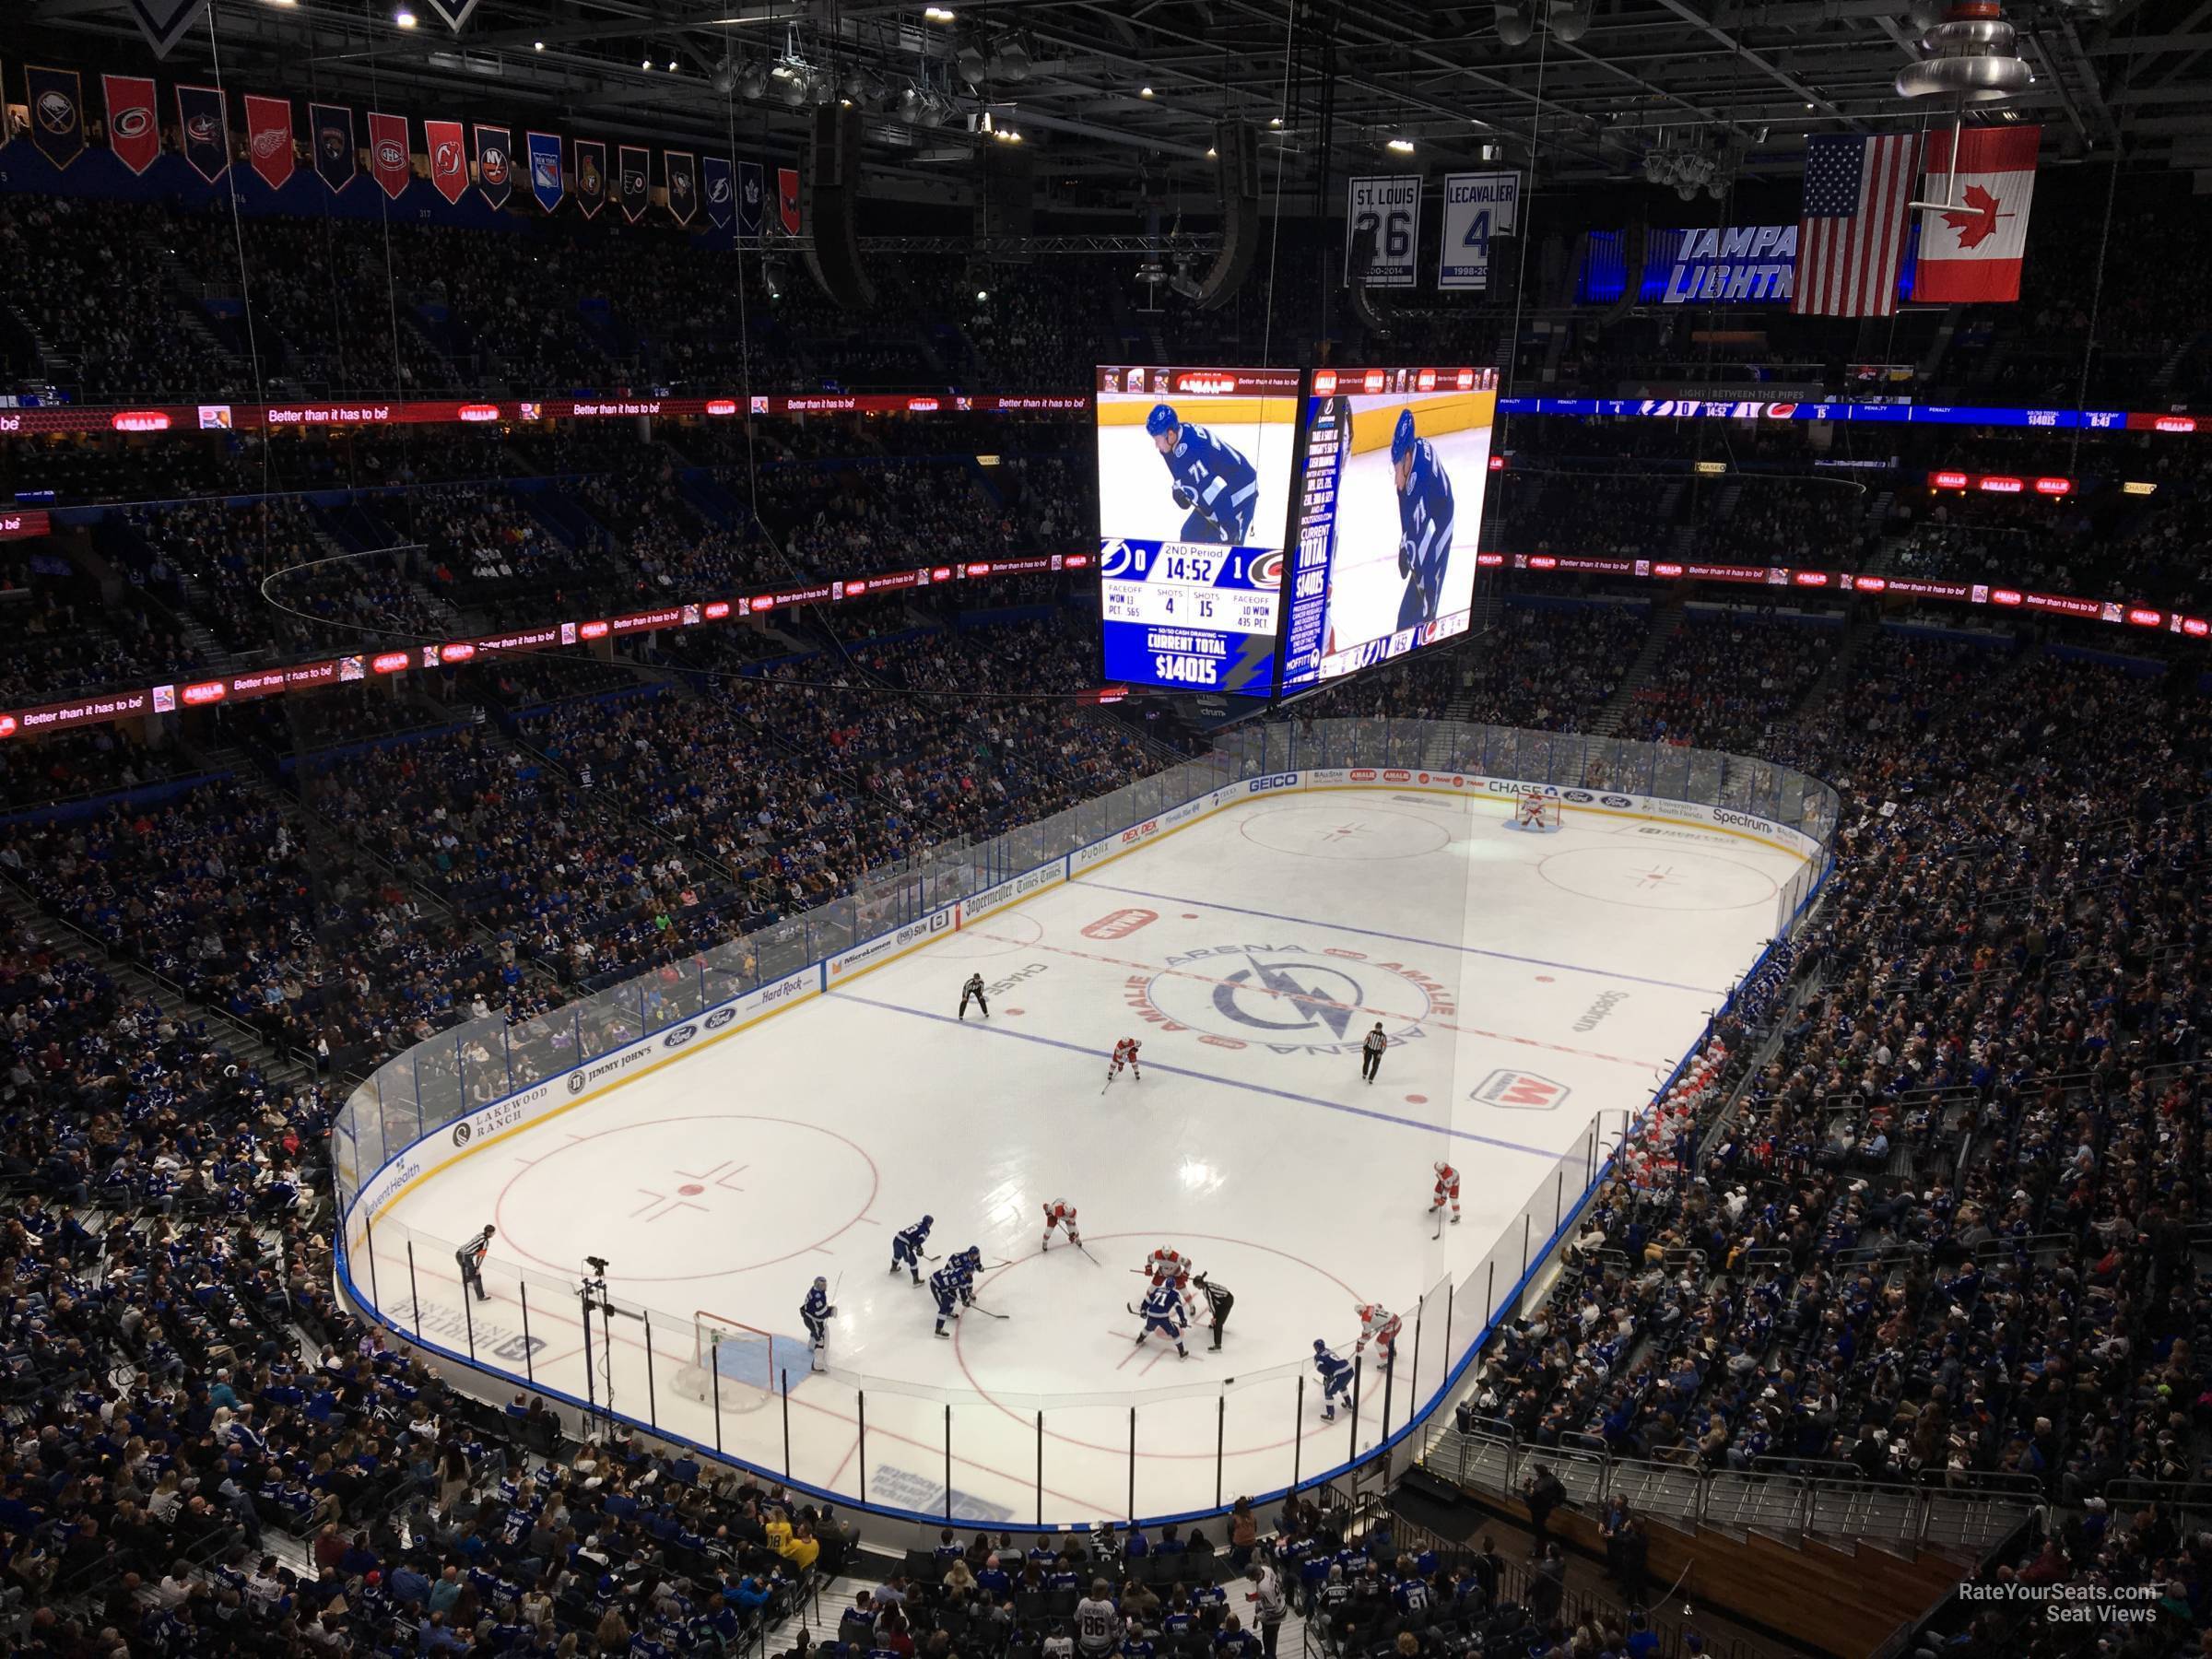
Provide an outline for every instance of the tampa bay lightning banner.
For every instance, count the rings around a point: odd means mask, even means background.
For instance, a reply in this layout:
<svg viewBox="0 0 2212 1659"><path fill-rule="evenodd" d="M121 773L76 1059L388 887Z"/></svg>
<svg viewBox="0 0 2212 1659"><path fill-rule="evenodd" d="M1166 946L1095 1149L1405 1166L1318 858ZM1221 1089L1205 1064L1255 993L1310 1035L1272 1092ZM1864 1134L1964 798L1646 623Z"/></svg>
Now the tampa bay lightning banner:
<svg viewBox="0 0 2212 1659"><path fill-rule="evenodd" d="M311 102L309 109L310 137L315 171L333 194L340 193L354 181L359 167L353 111L347 106Z"/></svg>
<svg viewBox="0 0 2212 1659"><path fill-rule="evenodd" d="M30 120L30 135L35 147L59 171L67 168L85 150L86 134L79 74L76 71L27 65L26 75Z"/></svg>
<svg viewBox="0 0 2212 1659"><path fill-rule="evenodd" d="M526 136L530 180L532 193L543 210L549 214L557 210L565 194L560 139L557 135L529 132Z"/></svg>
<svg viewBox="0 0 2212 1659"><path fill-rule="evenodd" d="M739 185L737 209L737 229L741 236L758 237L762 232L765 188L763 169L759 162L741 161L737 165Z"/></svg>
<svg viewBox="0 0 2212 1659"><path fill-rule="evenodd" d="M727 159L709 156L701 159L704 206L709 222L716 230L727 230L733 222L734 209L731 164Z"/></svg>

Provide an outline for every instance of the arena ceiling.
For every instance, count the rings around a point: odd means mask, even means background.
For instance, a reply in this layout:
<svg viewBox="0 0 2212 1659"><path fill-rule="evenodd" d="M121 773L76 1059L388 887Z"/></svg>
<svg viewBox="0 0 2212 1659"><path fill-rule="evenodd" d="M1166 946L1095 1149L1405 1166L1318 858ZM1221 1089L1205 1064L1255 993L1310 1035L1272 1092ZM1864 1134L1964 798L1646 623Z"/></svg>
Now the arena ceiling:
<svg viewBox="0 0 2212 1659"><path fill-rule="evenodd" d="M1690 148L1727 171L1794 173L1807 132L1879 131L1947 118L1947 112L1897 95L1895 76L1922 56L1906 0L1523 0L1553 20L1518 30L1500 6L1384 0L952 0L941 6L779 0L478 0L456 34L430 0L216 0L215 41L230 80L429 106L488 101L618 134L799 147L810 101L850 97L867 112L872 171L922 183L947 168L1011 128L1047 178L1084 181L1093 196L1134 187L1146 170L1194 179L1224 119L1250 122L1262 133L1265 188L1310 189L1325 148L1334 177L1405 160L1390 143L1410 143L1420 168L1502 160L1561 181L1635 176L1651 149ZM2065 158L2123 153L2135 164L2212 169L2212 0L2015 0L2006 8L2033 81L2001 109L2044 124L2048 149ZM131 0L13 0L29 31L85 61L138 37ZM204 20L172 52L169 68L206 65L210 48Z"/></svg>

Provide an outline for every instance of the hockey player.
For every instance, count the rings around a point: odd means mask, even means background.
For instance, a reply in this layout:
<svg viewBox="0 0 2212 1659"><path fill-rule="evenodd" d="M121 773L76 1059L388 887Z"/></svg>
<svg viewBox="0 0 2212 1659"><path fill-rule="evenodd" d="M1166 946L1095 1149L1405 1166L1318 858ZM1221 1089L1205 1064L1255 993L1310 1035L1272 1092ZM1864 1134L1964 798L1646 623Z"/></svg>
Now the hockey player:
<svg viewBox="0 0 2212 1659"><path fill-rule="evenodd" d="M1158 1284L1147 1293L1139 1312L1145 1324L1135 1342L1141 1347L1148 1335L1157 1331L1174 1342L1179 1358L1189 1358L1182 1340L1182 1332L1187 1323L1187 1316L1181 1296L1171 1285Z"/></svg>
<svg viewBox="0 0 2212 1659"><path fill-rule="evenodd" d="M1259 490L1256 469L1245 456L1203 428L1184 423L1172 406L1162 403L1150 409L1145 427L1170 471L1174 500L1189 512L1177 540L1237 545L1250 543Z"/></svg>
<svg viewBox="0 0 2212 1659"><path fill-rule="evenodd" d="M903 1265L910 1271L912 1284L918 1286L923 1283L919 1264L931 1229L934 1225L934 1218L925 1214L919 1222L895 1234L892 1244L892 1257L889 1271L894 1274Z"/></svg>
<svg viewBox="0 0 2212 1659"><path fill-rule="evenodd" d="M1335 1399L1349 1388L1354 1373L1353 1364L1332 1351L1324 1340L1315 1338L1313 1364L1323 1384L1323 1419L1333 1421L1336 1415Z"/></svg>
<svg viewBox="0 0 2212 1659"><path fill-rule="evenodd" d="M1362 1353L1371 1341L1377 1347L1379 1362L1386 1365L1391 1362L1395 1340L1401 1329L1401 1319L1377 1303L1359 1306L1356 1311L1361 1322L1361 1332L1356 1346L1356 1354Z"/></svg>
<svg viewBox="0 0 2212 1659"><path fill-rule="evenodd" d="M1222 1346L1222 1336L1227 1319L1234 1304L1234 1297L1228 1288L1215 1281L1206 1273L1195 1275L1194 1284L1204 1294L1208 1307L1212 1335L1210 1349L1219 1351Z"/></svg>
<svg viewBox="0 0 2212 1659"><path fill-rule="evenodd" d="M1162 1246L1152 1252L1147 1260L1143 1270L1153 1286L1186 1279L1193 1265L1192 1260L1171 1247Z"/></svg>
<svg viewBox="0 0 2212 1659"><path fill-rule="evenodd" d="M1443 1208L1448 1198L1452 1223L1457 1225L1461 1219L1460 1182L1459 1172L1446 1161L1440 1160L1432 1164L1435 1181L1430 1214L1433 1215Z"/></svg>
<svg viewBox="0 0 2212 1659"><path fill-rule="evenodd" d="M1417 437L1412 411L1406 409L1399 413L1391 440L1391 456L1401 524L1398 570L1407 582L1395 625L1401 629L1436 618L1452 544L1453 525L1453 489L1430 441Z"/></svg>
<svg viewBox="0 0 2212 1659"><path fill-rule="evenodd" d="M826 1348L828 1321L836 1314L837 1309L830 1303L829 1283L826 1277L818 1276L799 1311L809 1335L811 1347L818 1352Z"/></svg>
<svg viewBox="0 0 2212 1659"><path fill-rule="evenodd" d="M990 1017L983 978L980 972L974 972L963 985L958 1017L964 1021L967 1008L971 998L978 1006L983 1018L987 1020Z"/></svg>
<svg viewBox="0 0 2212 1659"><path fill-rule="evenodd" d="M1083 1247L1077 1226L1077 1208L1062 1200L1056 1199L1043 1204L1045 1220L1041 1250L1049 1248L1055 1227L1065 1227L1069 1241L1079 1249Z"/></svg>
<svg viewBox="0 0 2212 1659"><path fill-rule="evenodd" d="M958 1317L957 1308L972 1302L973 1297L964 1257L957 1257L931 1275L928 1284L936 1303L935 1336L947 1337L951 1335L945 1327L947 1319Z"/></svg>
<svg viewBox="0 0 2212 1659"><path fill-rule="evenodd" d="M491 1224L487 1224L456 1252L456 1259L465 1287L473 1290L477 1300L489 1300L481 1277L482 1265L488 1254L489 1243L497 1231Z"/></svg>
<svg viewBox="0 0 2212 1659"><path fill-rule="evenodd" d="M1138 1063L1139 1041L1130 1036L1116 1041L1112 1056L1106 1080L1110 1083L1115 1079L1125 1063L1130 1067L1136 1081L1141 1081L1141 1066Z"/></svg>

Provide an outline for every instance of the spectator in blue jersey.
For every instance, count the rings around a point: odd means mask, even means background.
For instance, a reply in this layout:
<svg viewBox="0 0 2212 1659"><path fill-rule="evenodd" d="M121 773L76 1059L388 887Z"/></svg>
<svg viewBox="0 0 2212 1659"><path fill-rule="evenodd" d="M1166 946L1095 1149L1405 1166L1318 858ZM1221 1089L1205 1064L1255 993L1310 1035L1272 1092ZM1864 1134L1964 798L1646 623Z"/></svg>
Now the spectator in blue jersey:
<svg viewBox="0 0 2212 1659"><path fill-rule="evenodd" d="M1202 427L1183 422L1171 405L1156 405L1147 415L1147 430L1169 469L1176 504L1189 511L1178 538L1184 541L1241 545L1250 542L1259 488L1255 467L1244 455Z"/></svg>
<svg viewBox="0 0 2212 1659"><path fill-rule="evenodd" d="M1430 441L1418 437L1411 409L1404 409L1398 414L1391 441L1391 456L1401 522L1398 570L1407 582L1396 624L1401 629L1436 618L1452 546L1453 524L1453 489Z"/></svg>

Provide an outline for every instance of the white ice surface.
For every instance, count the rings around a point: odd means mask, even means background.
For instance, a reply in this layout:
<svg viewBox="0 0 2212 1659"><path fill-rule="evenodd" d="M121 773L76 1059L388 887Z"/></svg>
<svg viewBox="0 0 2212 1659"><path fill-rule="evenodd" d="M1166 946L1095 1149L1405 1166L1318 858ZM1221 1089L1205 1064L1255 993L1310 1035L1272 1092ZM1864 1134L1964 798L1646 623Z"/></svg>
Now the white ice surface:
<svg viewBox="0 0 2212 1659"><path fill-rule="evenodd" d="M1225 1495L1273 1489L1378 1441L1387 1404L1370 1359L1359 1416L1324 1425L1309 1362L1315 1337L1350 1347L1356 1302L1373 1299L1407 1313L1389 1418L1429 1392L1519 1272L1524 1206L1539 1249L1554 1215L1557 1156L1582 1146L1593 1111L1641 1107L1761 947L1794 858L1747 835L1571 808L1555 834L1509 830L1503 801L1351 791L1268 796L1226 810L455 1162L403 1198L375 1231L376 1300L402 1324L551 1389L587 1394L575 1279L586 1253L606 1256L618 1305L652 1313L650 1391L644 1322L617 1322L616 1407L824 1488L897 1505L936 1513L946 1502L947 1404L954 1512L1029 1523L1040 1513L1038 1411L1044 1411L1041 1514L1049 1522L1179 1512L1214 1502L1218 1434ZM839 1310L825 1374L791 1376L788 1466L782 1403L737 1373L724 1378L722 1420L679 1388L700 1382L694 1313L796 1339L798 1304L816 1274L832 1280ZM1163 1242L1193 1254L1237 1295L1221 1354L1135 1343L1138 1262ZM980 1303L1008 1317L965 1316L953 1341L935 1340L928 1292L887 1271L892 1232L928 1212L936 1255L981 1245ZM461 1306L452 1247L487 1219L499 1227L486 1278L491 1300ZM1430 1170L1442 1157L1463 1171L1465 1221L1431 1241ZM1042 1202L1077 1204L1089 1252L1039 1250ZM1357 1041L1378 1018L1394 1040L1376 1084L1360 1082ZM993 983L991 1020L954 1018L959 983L977 969ZM1112 1042L1138 1035L1145 1074L1101 1089Z"/></svg>

